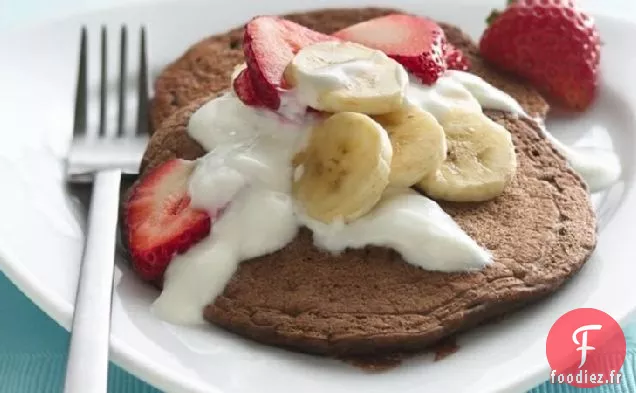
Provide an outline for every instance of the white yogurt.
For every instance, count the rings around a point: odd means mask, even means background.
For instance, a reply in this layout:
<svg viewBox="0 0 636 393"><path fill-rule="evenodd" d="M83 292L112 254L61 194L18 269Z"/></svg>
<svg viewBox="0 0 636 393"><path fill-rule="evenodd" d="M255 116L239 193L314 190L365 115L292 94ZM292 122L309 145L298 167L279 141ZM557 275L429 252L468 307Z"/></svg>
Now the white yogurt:
<svg viewBox="0 0 636 393"><path fill-rule="evenodd" d="M455 109L462 109L469 111L481 112L482 108L478 100L458 81L454 78L444 75L438 79L434 85L427 85L420 83L416 77L411 76L409 85L407 89L407 101L411 104L417 106L431 113L437 120L441 122L447 113Z"/></svg>
<svg viewBox="0 0 636 393"><path fill-rule="evenodd" d="M296 61L300 57L307 61L306 57L302 56L303 50L292 61L293 74L296 79L296 88L294 92L298 101L313 108L321 108L322 97L328 92L341 91L360 91L362 85L368 90L369 86L378 86L378 82L385 89L389 87L393 93L403 96L409 82L408 74L400 64L387 56L384 52L363 47L359 44L336 42L324 42L315 45L321 47L322 54L329 53L329 62L321 62L322 55L314 53L312 59L313 67L300 66ZM383 72L377 72L380 66Z"/></svg>
<svg viewBox="0 0 636 393"><path fill-rule="evenodd" d="M520 104L512 97L503 91L496 88L479 77L473 74L466 72L454 70L448 70L443 78L449 78L462 85L478 102L482 108L486 109L497 110L521 116L524 112Z"/></svg>
<svg viewBox="0 0 636 393"><path fill-rule="evenodd" d="M373 62L367 59L346 59L339 63L329 64L317 69L313 69L310 74L306 73L298 72L298 75L303 86L303 90L312 91L314 96L320 95L315 91L333 90L337 90L345 88L350 85L352 80L358 75L362 75L371 74L376 66ZM406 83L406 74L403 68L397 66L404 72L404 86ZM378 54L387 57L383 53L378 51Z"/></svg>
<svg viewBox="0 0 636 393"><path fill-rule="evenodd" d="M154 312L163 319L173 323L190 324L202 322L202 309L221 292L241 261L270 253L283 247L295 237L299 225L295 217L290 187L292 172L290 162L295 151L302 146L306 128L311 127L311 121L296 123L282 120L277 115L244 106L234 94L227 94L206 104L191 117L188 131L209 153L199 161L188 184L193 206L209 210L212 216L222 206L228 205L218 220L213 223L210 235L186 253L175 257L166 271L163 290L153 307Z"/></svg>
<svg viewBox="0 0 636 393"><path fill-rule="evenodd" d="M190 181L189 190L194 206L206 209L212 214L228 204L223 214L213 223L210 235L186 253L175 257L166 271L163 290L153 307L155 314L172 323L189 324L202 322L202 309L221 292L241 261L270 253L283 247L293 239L301 224L313 229L316 244L333 252L373 245L392 247L408 262L429 270L462 271L478 269L492 261L488 252L482 249L434 202L412 191L389 191L377 208L363 218L347 225L337 223L326 225L296 213L291 194L292 156L303 147L312 124L310 116L302 122L286 121L276 114L244 106L234 94L227 94L204 105L190 119L188 131L209 153L199 161Z"/></svg>
<svg viewBox="0 0 636 393"><path fill-rule="evenodd" d="M516 100L506 93L489 84L478 76L462 71L448 71L432 86L422 85L412 78L407 95L409 101L432 113L439 121L451 109L461 107L477 110L486 109L498 110L526 118L530 118ZM600 191L610 186L617 181L621 173L621 167L620 162L616 154L610 150L590 147L571 147L566 145L553 136L545 127L541 120L532 119L538 123L544 135L566 159L573 170L580 174L587 184L591 192Z"/></svg>
<svg viewBox="0 0 636 393"><path fill-rule="evenodd" d="M485 109L498 110L514 114L518 116L524 113L522 107L511 96L489 84L481 78L467 72L451 70L447 72L432 85L424 85L415 77L411 76L407 92L407 99L410 103L418 106L432 114L438 121L442 121L446 114L455 109L461 109L467 111L481 111Z"/></svg>
<svg viewBox="0 0 636 393"><path fill-rule="evenodd" d="M542 121L537 121L543 134L566 159L571 168L583 178L587 184L589 189L592 193L604 190L616 182L620 177L622 170L618 156L611 150L593 147L571 147L566 145L554 137L545 127Z"/></svg>
<svg viewBox="0 0 636 393"><path fill-rule="evenodd" d="M299 214L300 221L312 230L315 242L318 246L333 252L341 252L348 248L362 248L368 245L383 246L397 251L407 261L428 270L451 271L460 271L480 269L491 261L491 255L485 250L477 245L437 203L408 188L387 189L382 198L372 211L360 218L348 224L341 222L329 225L313 220L305 215Z"/></svg>
<svg viewBox="0 0 636 393"><path fill-rule="evenodd" d="M491 262L491 255L475 243L435 202L408 189L386 191L381 201L370 213L351 223L323 224L304 215L291 197L292 157L306 142L314 117L304 114L305 109L295 91L283 94L280 115L244 106L233 93L212 100L197 111L189 121L188 134L210 152L200 160L189 184L193 204L214 213L227 204L223 214L213 223L210 235L183 255L176 256L166 271L163 292L154 305L154 311L162 318L173 323L188 324L202 322L202 309L222 291L241 261L270 253L282 248L295 237L300 226L304 225L312 230L316 245L336 253L346 249L375 245L394 248L408 262L428 270L463 271L481 268ZM460 71L447 72L434 86L425 86L412 79L407 90L407 99L440 119L451 109L460 108L467 110L497 109L524 116L520 106L513 98L477 77ZM597 152L591 157L574 152L546 134L555 145L564 152L573 167L584 175L589 183L596 185L606 184L616 177L617 160L610 158L596 160Z"/></svg>

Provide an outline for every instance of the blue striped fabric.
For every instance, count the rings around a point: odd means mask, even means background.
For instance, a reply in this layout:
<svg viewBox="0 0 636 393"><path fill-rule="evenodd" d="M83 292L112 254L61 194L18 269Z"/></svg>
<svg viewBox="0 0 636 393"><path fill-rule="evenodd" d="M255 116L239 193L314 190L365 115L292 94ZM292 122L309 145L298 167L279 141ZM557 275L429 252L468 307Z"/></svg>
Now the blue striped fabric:
<svg viewBox="0 0 636 393"><path fill-rule="evenodd" d="M58 393L62 391L66 353L68 342L68 333L43 313L0 273L0 329L0 393ZM628 346L628 354L622 370L623 376L621 385L608 385L594 389L578 389L565 385L556 385L545 383L527 393L585 393L628 393L636 392L636 326L630 326L626 331ZM111 364L109 372L109 393L158 393L158 390L141 381L115 365Z"/></svg>
<svg viewBox="0 0 636 393"><path fill-rule="evenodd" d="M66 357L69 336L67 332L40 310L27 298L0 272L0 336L0 393L60 393L63 387ZM111 363L109 371L109 393L159 393L159 391Z"/></svg>

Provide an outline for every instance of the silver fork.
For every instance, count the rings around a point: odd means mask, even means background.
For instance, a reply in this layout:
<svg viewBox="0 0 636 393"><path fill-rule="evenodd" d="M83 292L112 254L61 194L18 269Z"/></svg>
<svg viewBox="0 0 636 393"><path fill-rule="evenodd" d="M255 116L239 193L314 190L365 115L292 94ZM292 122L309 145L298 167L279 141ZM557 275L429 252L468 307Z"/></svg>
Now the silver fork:
<svg viewBox="0 0 636 393"><path fill-rule="evenodd" d="M67 165L67 179L71 182L86 181L87 175L93 183L92 195L89 210L87 231L77 290L64 389L64 393L103 393L107 391L107 378L115 247L121 177L123 172L135 171L139 164L148 133L148 90L145 27L140 29L139 76L137 86L137 121L134 135L126 131L127 53L128 49L128 35L126 26L122 26L120 33L118 111L116 133L110 136L107 130L107 101L108 95L107 60L107 32L105 26L101 30L101 48L99 123L96 136L91 138L87 124L88 102L87 28L81 28L79 66L74 114L73 139Z"/></svg>

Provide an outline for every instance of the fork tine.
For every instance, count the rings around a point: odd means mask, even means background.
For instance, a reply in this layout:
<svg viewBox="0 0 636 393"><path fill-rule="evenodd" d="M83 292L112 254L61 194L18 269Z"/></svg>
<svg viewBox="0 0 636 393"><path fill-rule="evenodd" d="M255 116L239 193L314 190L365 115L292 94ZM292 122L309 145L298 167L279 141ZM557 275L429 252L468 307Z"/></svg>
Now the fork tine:
<svg viewBox="0 0 636 393"><path fill-rule="evenodd" d="M119 86L119 99L118 118L117 135L121 137L124 133L125 114L126 104L126 90L127 68L127 29L125 25L122 25L120 35L120 55Z"/></svg>
<svg viewBox="0 0 636 393"><path fill-rule="evenodd" d="M101 57L100 80L100 105L99 128L99 136L105 136L106 132L106 123L107 91L108 88L107 83L107 38L106 27L102 25L101 32Z"/></svg>
<svg viewBox="0 0 636 393"><path fill-rule="evenodd" d="M142 135L147 134L149 129L148 104L148 78L147 63L146 32L145 26L142 26L140 33L140 54L139 69L138 92L138 99L137 120L136 135Z"/></svg>
<svg viewBox="0 0 636 393"><path fill-rule="evenodd" d="M81 30L79 62L78 69L78 77L76 89L74 114L73 135L75 137L86 133L87 109L87 30L84 25Z"/></svg>

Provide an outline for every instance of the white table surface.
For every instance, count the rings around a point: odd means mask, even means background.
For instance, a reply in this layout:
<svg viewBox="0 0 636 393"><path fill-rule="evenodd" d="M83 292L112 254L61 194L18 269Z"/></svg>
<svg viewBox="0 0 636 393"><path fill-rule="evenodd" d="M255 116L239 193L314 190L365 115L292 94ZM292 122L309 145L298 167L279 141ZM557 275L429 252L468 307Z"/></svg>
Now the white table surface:
<svg viewBox="0 0 636 393"><path fill-rule="evenodd" d="M13 29L28 25L39 23L48 19L57 19L80 13L112 7L116 7L145 2L154 2L166 0L0 0L0 30ZM578 0L581 6L591 11L629 19L636 21L636 0ZM495 6L501 7L506 0L496 0L490 2ZM219 2L228 0L206 0ZM387 0L385 4L390 4L391 0ZM273 0L258 0L262 1L275 1Z"/></svg>

